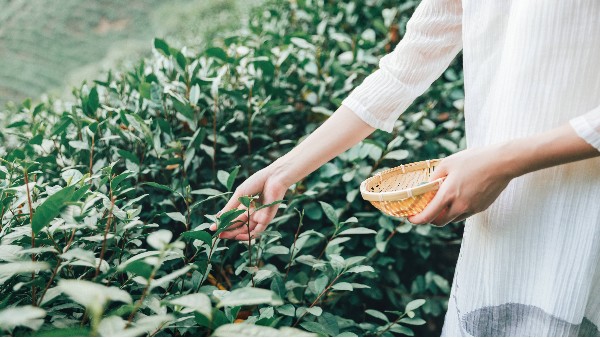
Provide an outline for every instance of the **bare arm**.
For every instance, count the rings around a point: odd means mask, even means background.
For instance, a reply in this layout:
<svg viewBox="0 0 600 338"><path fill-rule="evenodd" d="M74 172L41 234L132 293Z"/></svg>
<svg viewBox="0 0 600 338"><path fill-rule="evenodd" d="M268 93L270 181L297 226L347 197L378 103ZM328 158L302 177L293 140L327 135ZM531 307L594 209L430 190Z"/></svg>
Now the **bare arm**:
<svg viewBox="0 0 600 338"><path fill-rule="evenodd" d="M446 176L446 178L440 189L428 206L419 214L408 218L410 222L419 224L430 223L440 226L453 221L460 221L472 215L488 208L513 178L545 168L600 156L600 151L578 135L570 124L564 125L542 133L489 146L464 150L443 160L432 175L431 180Z"/></svg>
<svg viewBox="0 0 600 338"><path fill-rule="evenodd" d="M266 167L251 176L238 187L228 202L218 214L236 208L245 207L238 202L239 196L259 194L261 202L265 204L282 199L289 187L332 159L353 146L371 134L375 129L360 118L350 109L342 105L322 124L293 149ZM277 205L257 211L250 218L250 236L254 237L264 230L277 211ZM229 231L222 232L219 236L223 238L242 240L248 240L248 229L242 225ZM247 214L245 213L236 219L241 224L248 221ZM216 225L212 224L211 230L216 230Z"/></svg>

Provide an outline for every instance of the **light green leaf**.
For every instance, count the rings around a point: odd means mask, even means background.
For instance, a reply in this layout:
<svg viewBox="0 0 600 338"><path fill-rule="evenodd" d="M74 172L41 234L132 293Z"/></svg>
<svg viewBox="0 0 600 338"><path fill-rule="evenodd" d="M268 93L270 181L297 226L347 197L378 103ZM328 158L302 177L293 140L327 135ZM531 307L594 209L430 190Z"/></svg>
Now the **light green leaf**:
<svg viewBox="0 0 600 338"><path fill-rule="evenodd" d="M169 301L170 304L180 306L183 308L180 312L184 314L193 312L197 312L202 314L206 317L210 319L212 318L212 306L210 298L206 294L200 293L193 294L189 294L178 298L173 299Z"/></svg>
<svg viewBox="0 0 600 338"><path fill-rule="evenodd" d="M282 305L283 302L273 291L269 290L251 287L243 287L245 288L236 289L224 296L217 305L217 307L232 306L267 304L274 306Z"/></svg>
<svg viewBox="0 0 600 338"><path fill-rule="evenodd" d="M243 323L237 324L225 324L218 327L213 334L214 336L227 337L314 337L318 335L298 329L290 327L283 327L279 329L266 326Z"/></svg>
<svg viewBox="0 0 600 338"><path fill-rule="evenodd" d="M167 216L176 221L180 222L184 224L187 224L187 221L185 216L179 212L168 212L170 213L165 213Z"/></svg>
<svg viewBox="0 0 600 338"><path fill-rule="evenodd" d="M347 282L339 282L341 283L337 283L332 286L333 289L343 291L353 291L353 285Z"/></svg>
<svg viewBox="0 0 600 338"><path fill-rule="evenodd" d="M346 271L346 273L357 273L370 272L374 272L374 271L373 267L366 265L360 265L351 268Z"/></svg>
<svg viewBox="0 0 600 338"><path fill-rule="evenodd" d="M400 149L402 150L398 150L392 151L384 155L383 159L399 160L403 160L407 158L410 154L408 150Z"/></svg>
<svg viewBox="0 0 600 338"><path fill-rule="evenodd" d="M289 248L288 248L284 246L278 245L276 246L271 246L264 252L278 255L285 254L289 254Z"/></svg>
<svg viewBox="0 0 600 338"><path fill-rule="evenodd" d="M387 317L385 314L377 310L371 309L367 309L369 310L365 310L365 313L371 316L379 319L387 323L389 322L388 318Z"/></svg>
<svg viewBox="0 0 600 338"><path fill-rule="evenodd" d="M37 272L43 270L47 270L51 267L47 263L43 262L38 262L25 261L21 262L16 262L12 263L0 264L0 286L7 280L14 275L33 272Z"/></svg>
<svg viewBox="0 0 600 338"><path fill-rule="evenodd" d="M367 234L375 234L377 233L375 230L363 227L355 227L357 228L352 228L345 230L338 234L338 236L348 235Z"/></svg>
<svg viewBox="0 0 600 338"><path fill-rule="evenodd" d="M63 279L58 282L58 286L61 291L75 301L85 307L94 315L98 315L102 313L105 306L109 301L115 301L130 304L132 303L132 299L129 293L114 286L108 287L101 284L83 280L69 280Z"/></svg>
<svg viewBox="0 0 600 338"><path fill-rule="evenodd" d="M415 299L407 304L405 310L405 312L411 311L420 307L426 302L425 299Z"/></svg>
<svg viewBox="0 0 600 338"><path fill-rule="evenodd" d="M146 238L148 245L149 245L154 248L160 250L170 243L171 240L173 235L171 231L164 229L160 229L156 231L155 231L148 235L147 240Z"/></svg>
<svg viewBox="0 0 600 338"><path fill-rule="evenodd" d="M43 319L46 315L46 311L40 308L29 305L26 306L10 307L0 311L0 329L12 331L15 327L22 326L27 327L35 331L40 328L44 321Z"/></svg>
<svg viewBox="0 0 600 338"><path fill-rule="evenodd" d="M319 295L327 286L329 281L329 279L327 275L320 275L320 276L316 278L314 282L316 291Z"/></svg>

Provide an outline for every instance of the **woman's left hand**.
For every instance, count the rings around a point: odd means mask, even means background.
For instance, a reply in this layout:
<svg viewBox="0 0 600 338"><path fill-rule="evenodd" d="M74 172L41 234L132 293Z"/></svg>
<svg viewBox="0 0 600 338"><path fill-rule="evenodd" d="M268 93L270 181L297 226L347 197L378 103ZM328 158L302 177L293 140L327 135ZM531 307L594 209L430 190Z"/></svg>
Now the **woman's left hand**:
<svg viewBox="0 0 600 338"><path fill-rule="evenodd" d="M493 203L515 175L509 166L510 155L504 146L500 144L464 150L443 159L436 167L429 181L444 177L445 178L434 198L421 213L408 217L409 222L416 224L423 224L430 223L441 227L451 222L457 222L486 209Z"/></svg>

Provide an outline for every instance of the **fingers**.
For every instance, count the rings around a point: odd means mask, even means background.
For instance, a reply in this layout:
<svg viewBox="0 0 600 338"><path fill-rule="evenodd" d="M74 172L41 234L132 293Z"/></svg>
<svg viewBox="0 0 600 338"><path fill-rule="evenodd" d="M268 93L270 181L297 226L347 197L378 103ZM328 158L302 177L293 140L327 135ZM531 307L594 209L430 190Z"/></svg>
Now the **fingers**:
<svg viewBox="0 0 600 338"><path fill-rule="evenodd" d="M436 166L434 170L429 179L429 182L435 181L437 179L444 177L448 175L448 171L446 167L440 163L440 165Z"/></svg>
<svg viewBox="0 0 600 338"><path fill-rule="evenodd" d="M278 204L265 208L261 209L255 212L252 216L253 220L257 223L264 224L266 227L274 217L278 209ZM261 204L268 204L280 199L280 193L274 189L265 189L263 193L263 198Z"/></svg>
<svg viewBox="0 0 600 338"><path fill-rule="evenodd" d="M255 238L259 237L262 232L266 229L267 225L268 224L262 224L260 223L256 225L256 227L250 232L250 236L248 236L248 232L244 232L236 236L235 239L241 241L248 241L250 237L251 238Z"/></svg>
<svg viewBox="0 0 600 338"><path fill-rule="evenodd" d="M218 217L223 213L230 210L237 209L241 204L238 199L238 198L242 196L242 192L240 189L236 189L231 197L224 207L218 212L217 212L216 216ZM209 228L212 232L213 231L217 230L217 226L216 223L212 223Z"/></svg>
<svg viewBox="0 0 600 338"><path fill-rule="evenodd" d="M246 229L246 224L248 220L248 214L249 213L245 212L232 221L233 223L224 231L219 234L219 238L223 238L230 239L234 238L236 234L240 231L246 231L243 229Z"/></svg>
<svg viewBox="0 0 600 338"><path fill-rule="evenodd" d="M449 207L449 202L446 198L446 189L443 188L443 184L441 189L437 192L432 200L421 213L408 217L409 222L416 224L424 224L429 223L435 220L445 208Z"/></svg>
<svg viewBox="0 0 600 338"><path fill-rule="evenodd" d="M224 232L220 234L219 235L220 238L229 239L238 239L235 237L241 234L247 234L249 230L248 229L247 225L244 224L244 225L237 228L231 231ZM250 231L252 231L252 229L256 227L256 223L254 226L250 226Z"/></svg>

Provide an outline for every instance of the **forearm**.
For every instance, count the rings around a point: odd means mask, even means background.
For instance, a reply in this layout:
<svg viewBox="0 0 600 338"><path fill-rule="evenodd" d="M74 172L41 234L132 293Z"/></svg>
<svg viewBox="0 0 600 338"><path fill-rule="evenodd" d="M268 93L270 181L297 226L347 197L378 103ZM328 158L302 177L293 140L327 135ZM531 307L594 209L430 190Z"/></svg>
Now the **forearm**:
<svg viewBox="0 0 600 338"><path fill-rule="evenodd" d="M506 161L506 168L512 177L517 177L527 173L558 165L600 156L600 152L580 137L568 123L557 128L535 135L523 138L512 140L503 144L502 149L503 157Z"/></svg>
<svg viewBox="0 0 600 338"><path fill-rule="evenodd" d="M271 165L273 169L273 177L287 186L290 186L303 178L327 162L358 143L372 133L375 129L366 123L348 108L342 105L325 122L309 135L299 144L289 152L277 160Z"/></svg>

